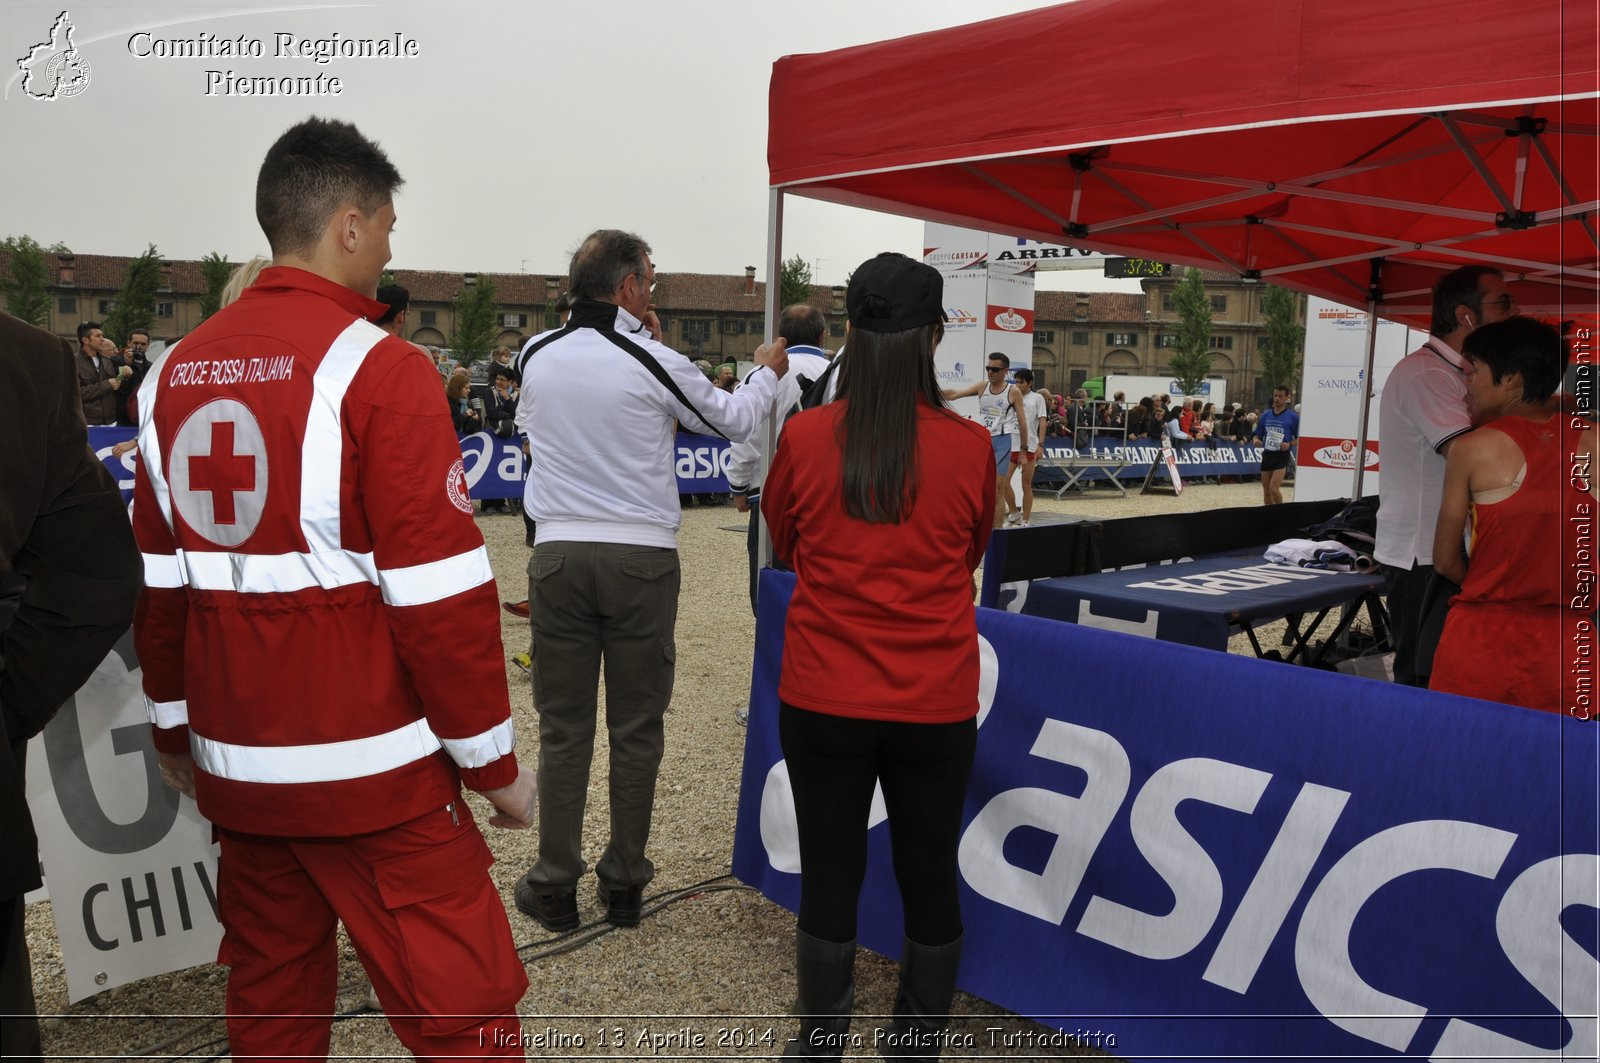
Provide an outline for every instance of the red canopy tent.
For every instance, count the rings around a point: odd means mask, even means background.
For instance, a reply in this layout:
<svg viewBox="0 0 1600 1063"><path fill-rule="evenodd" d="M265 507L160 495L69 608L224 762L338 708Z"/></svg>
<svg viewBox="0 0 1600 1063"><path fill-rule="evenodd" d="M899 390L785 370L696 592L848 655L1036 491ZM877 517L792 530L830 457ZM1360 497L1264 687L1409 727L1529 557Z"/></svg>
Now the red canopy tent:
<svg viewBox="0 0 1600 1063"><path fill-rule="evenodd" d="M1475 261L1499 265L1524 311L1563 318L1594 314L1600 297L1597 98L1600 94L1600 7L1595 0L1351 0L1347 2L1223 0L1080 0L1074 3L885 42L781 59L774 65L769 98L769 276L780 272L783 196L792 194L1089 249L1220 270L1327 297L1426 329L1431 285L1441 272Z"/></svg>
<svg viewBox="0 0 1600 1063"><path fill-rule="evenodd" d="M1115 253L1219 269L1362 306L1377 295L1380 315L1427 327L1427 292L1439 272L1473 261L1506 267L1521 306L1550 311L1593 306L1600 283L1600 240L1596 227L1600 27L1595 0L1354 0L1350 3L1141 0L1083 1L892 41L779 60L771 79L768 156L773 193L788 193Z"/></svg>

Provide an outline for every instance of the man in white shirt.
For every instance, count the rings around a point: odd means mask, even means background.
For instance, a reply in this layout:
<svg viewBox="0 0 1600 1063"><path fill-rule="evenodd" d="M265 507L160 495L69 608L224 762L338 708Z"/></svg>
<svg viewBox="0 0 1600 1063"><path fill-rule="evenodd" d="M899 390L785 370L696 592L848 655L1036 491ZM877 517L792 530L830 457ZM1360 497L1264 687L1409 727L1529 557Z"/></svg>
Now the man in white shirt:
<svg viewBox="0 0 1600 1063"><path fill-rule="evenodd" d="M776 431L780 433L789 413L798 406L807 388L821 379L830 367L828 355L821 345L827 329L826 319L821 310L808 304L796 304L785 308L780 316L779 335L784 341L791 371L783 377L776 406ZM751 512L747 538L750 568L750 597L753 612L756 606L756 591L758 575L759 513L761 449L765 433L758 431L756 438L749 443L736 443L731 447L727 474L732 498L738 512Z"/></svg>
<svg viewBox="0 0 1600 1063"><path fill-rule="evenodd" d="M742 442L754 436L788 366L782 341L756 349L756 368L734 393L720 391L687 359L662 344L649 300L656 279L648 244L632 233L600 229L586 238L572 259L569 281L572 313L566 326L529 340L520 357L523 415L533 455L524 506L538 526L529 568L534 700L540 723L540 839L538 859L516 888L516 905L553 932L577 927L576 883L585 872L581 843L602 664L606 672L611 838L595 868L608 921L614 926L637 926L643 891L655 871L645 852L663 743L663 719L673 688L679 573L677 533L681 518L673 464L675 424Z"/></svg>
<svg viewBox="0 0 1600 1063"><path fill-rule="evenodd" d="M1380 401L1382 460L1375 557L1384 568L1395 647L1394 679L1399 683L1426 687L1431 669L1431 649L1419 654L1418 640L1422 625L1421 601L1433 571L1432 547L1441 498L1447 455L1452 441L1472 427L1461 342L1476 328L1514 315L1516 307L1499 269L1473 264L1444 275L1434 286L1431 336L1424 345L1401 360L1389 374Z"/></svg>

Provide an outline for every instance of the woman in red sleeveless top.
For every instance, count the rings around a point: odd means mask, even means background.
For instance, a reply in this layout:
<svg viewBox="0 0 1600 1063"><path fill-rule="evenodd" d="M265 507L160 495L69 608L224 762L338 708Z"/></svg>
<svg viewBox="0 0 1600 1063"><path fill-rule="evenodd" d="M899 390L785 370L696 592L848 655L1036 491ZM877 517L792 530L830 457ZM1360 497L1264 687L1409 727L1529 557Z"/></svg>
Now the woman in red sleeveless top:
<svg viewBox="0 0 1600 1063"><path fill-rule="evenodd" d="M1434 661L1431 689L1561 713L1573 699L1575 677L1568 666L1580 641L1593 639L1594 603L1586 600L1590 584L1577 577L1579 569L1593 571L1595 504L1592 470L1594 428L1549 401L1569 360L1567 346L1555 329L1526 317L1516 317L1475 329L1462 346L1471 371L1467 382L1477 429L1452 443L1434 546L1435 570L1462 587L1452 601ZM1470 528L1470 538L1463 556L1463 532Z"/></svg>

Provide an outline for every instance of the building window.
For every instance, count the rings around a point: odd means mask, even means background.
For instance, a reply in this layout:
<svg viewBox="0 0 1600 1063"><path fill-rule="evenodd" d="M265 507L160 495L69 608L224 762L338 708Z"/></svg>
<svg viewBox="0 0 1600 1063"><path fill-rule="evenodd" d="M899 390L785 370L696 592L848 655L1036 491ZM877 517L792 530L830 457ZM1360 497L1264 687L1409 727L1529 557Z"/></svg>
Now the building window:
<svg viewBox="0 0 1600 1063"><path fill-rule="evenodd" d="M1089 344L1089 332L1085 331L1073 331L1071 334L1071 343L1076 346L1085 346Z"/></svg>
<svg viewBox="0 0 1600 1063"><path fill-rule="evenodd" d="M157 317L170 318L174 316L174 304L171 302L156 302L155 313Z"/></svg>
<svg viewBox="0 0 1600 1063"><path fill-rule="evenodd" d="M111 314L115 305L115 300L105 300L103 299L98 301L98 315L103 318Z"/></svg>
<svg viewBox="0 0 1600 1063"><path fill-rule="evenodd" d="M1164 313L1176 313L1176 308L1173 293L1170 291L1165 291L1162 295L1161 308Z"/></svg>
<svg viewBox="0 0 1600 1063"><path fill-rule="evenodd" d="M436 326L436 311L425 309L420 311L420 326Z"/></svg>
<svg viewBox="0 0 1600 1063"><path fill-rule="evenodd" d="M834 338L844 337L845 333L845 326L841 323L835 323L830 324L830 336Z"/></svg>
<svg viewBox="0 0 1600 1063"><path fill-rule="evenodd" d="M522 313L502 313L502 328L510 328L521 329L526 327L527 315Z"/></svg>
<svg viewBox="0 0 1600 1063"><path fill-rule="evenodd" d="M1130 332L1111 332L1106 334L1106 345L1113 347L1129 347L1136 346L1138 341L1138 334Z"/></svg>
<svg viewBox="0 0 1600 1063"><path fill-rule="evenodd" d="M1172 333L1157 333L1155 344L1157 348L1173 348L1178 345L1179 335Z"/></svg>
<svg viewBox="0 0 1600 1063"><path fill-rule="evenodd" d="M76 297L66 296L58 297L57 309L60 314L76 314Z"/></svg>
<svg viewBox="0 0 1600 1063"><path fill-rule="evenodd" d="M721 320L721 333L725 335L742 335L745 330L745 322L741 319L731 318Z"/></svg>
<svg viewBox="0 0 1600 1063"><path fill-rule="evenodd" d="M707 319L685 319L680 322L680 332L684 341L692 343L703 343L709 340L712 333L712 321Z"/></svg>
<svg viewBox="0 0 1600 1063"><path fill-rule="evenodd" d="M1211 308L1214 313L1224 313L1227 311L1228 295L1210 295Z"/></svg>
<svg viewBox="0 0 1600 1063"><path fill-rule="evenodd" d="M1234 337L1230 335L1223 335L1219 336L1211 336L1209 340L1210 345L1213 349L1222 350L1232 350L1234 346Z"/></svg>
<svg viewBox="0 0 1600 1063"><path fill-rule="evenodd" d="M1034 343L1041 344L1049 345L1055 343L1055 337L1054 330L1035 330L1034 335Z"/></svg>

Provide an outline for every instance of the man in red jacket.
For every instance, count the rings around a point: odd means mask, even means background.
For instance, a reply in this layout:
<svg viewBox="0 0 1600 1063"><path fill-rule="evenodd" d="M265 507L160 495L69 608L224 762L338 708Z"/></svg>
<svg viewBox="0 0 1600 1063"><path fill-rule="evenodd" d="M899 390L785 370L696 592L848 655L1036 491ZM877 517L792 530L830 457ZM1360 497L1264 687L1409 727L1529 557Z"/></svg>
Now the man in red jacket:
<svg viewBox="0 0 1600 1063"><path fill-rule="evenodd" d="M507 683L492 645L499 637L495 587L435 369L424 355L371 323L385 308L373 298L389 251L399 174L381 150L347 123L312 118L288 130L269 151L258 176L256 209L275 259L250 289L179 343L148 377L139 395L140 456L133 513L148 585L136 614L136 639L163 775L217 825L221 848L218 906L225 933L218 960L232 967L226 1007L234 1056L325 1056L338 972L334 928L343 919L399 1039L418 1056L522 1055L515 1007L527 984L501 900L486 872L493 859L459 791L463 783L495 804L494 826L524 828L534 813L534 776L514 758Z"/></svg>

